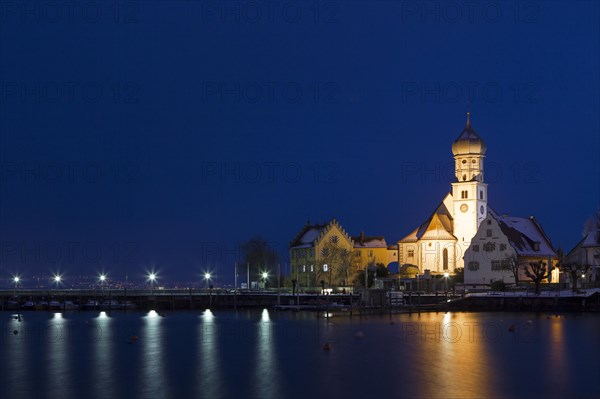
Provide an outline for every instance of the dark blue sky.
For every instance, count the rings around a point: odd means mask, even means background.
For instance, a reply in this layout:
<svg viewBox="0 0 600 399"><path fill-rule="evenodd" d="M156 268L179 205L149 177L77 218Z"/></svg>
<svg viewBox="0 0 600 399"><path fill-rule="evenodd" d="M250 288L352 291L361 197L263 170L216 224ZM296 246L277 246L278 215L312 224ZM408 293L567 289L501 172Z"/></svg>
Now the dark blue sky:
<svg viewBox="0 0 600 399"><path fill-rule="evenodd" d="M522 216L535 215L555 244L569 249L580 239L584 222L597 210L600 198L599 137L599 6L593 2L469 3L369 1L327 2L284 2L122 1L116 9L113 2L18 2L1 0L0 5L0 231L3 278L16 271L26 276L60 270L67 274L92 274L104 269L116 277L141 278L145 269L158 268L166 279L192 280L205 268L217 269L223 281L230 279L240 242L260 233L285 256L287 244L306 221L325 221L334 216L353 234L384 235L390 244L396 242L425 219L449 190L452 171L451 143L463 129L466 109L471 109L473 126L487 143L487 177L491 206L499 212Z"/></svg>

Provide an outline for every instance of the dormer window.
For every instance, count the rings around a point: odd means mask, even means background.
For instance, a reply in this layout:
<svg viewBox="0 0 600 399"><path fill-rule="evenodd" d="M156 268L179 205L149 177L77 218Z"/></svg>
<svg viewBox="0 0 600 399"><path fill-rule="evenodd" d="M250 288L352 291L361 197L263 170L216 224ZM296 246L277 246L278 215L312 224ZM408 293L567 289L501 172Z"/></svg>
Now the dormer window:
<svg viewBox="0 0 600 399"><path fill-rule="evenodd" d="M540 249L540 243L538 242L534 242L533 245L533 250L535 251L539 251Z"/></svg>

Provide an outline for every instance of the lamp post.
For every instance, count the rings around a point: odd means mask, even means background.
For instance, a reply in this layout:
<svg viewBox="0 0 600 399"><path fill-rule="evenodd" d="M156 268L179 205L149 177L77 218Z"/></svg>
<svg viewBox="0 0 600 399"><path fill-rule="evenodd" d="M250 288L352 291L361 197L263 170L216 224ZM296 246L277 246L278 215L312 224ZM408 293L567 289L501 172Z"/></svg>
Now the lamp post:
<svg viewBox="0 0 600 399"><path fill-rule="evenodd" d="M150 272L147 277L147 280L150 282L151 286L151 294L153 294L153 290L154 282L155 282L157 278L157 274L154 272Z"/></svg>
<svg viewBox="0 0 600 399"><path fill-rule="evenodd" d="M447 273L444 273L445 285L445 290L447 296L448 288L448 283L449 273L445 272Z"/></svg>
<svg viewBox="0 0 600 399"><path fill-rule="evenodd" d="M13 277L13 281L15 288L14 296L15 295L16 297L17 293L17 288L20 282L20 276L16 275Z"/></svg>
<svg viewBox="0 0 600 399"><path fill-rule="evenodd" d="M263 271L261 275L263 280L264 289L266 290L266 287L269 275L267 271Z"/></svg>
<svg viewBox="0 0 600 399"><path fill-rule="evenodd" d="M209 283L212 277L211 273L209 272L205 272L204 275L205 284L205 288L208 288Z"/></svg>

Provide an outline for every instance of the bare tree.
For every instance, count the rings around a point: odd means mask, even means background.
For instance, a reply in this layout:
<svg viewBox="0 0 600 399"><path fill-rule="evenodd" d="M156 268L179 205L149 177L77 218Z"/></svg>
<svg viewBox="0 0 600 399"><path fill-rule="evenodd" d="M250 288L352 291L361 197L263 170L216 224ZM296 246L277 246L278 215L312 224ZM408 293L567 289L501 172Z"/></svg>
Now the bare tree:
<svg viewBox="0 0 600 399"><path fill-rule="evenodd" d="M523 265L518 260L516 255L511 255L504 259L507 261L505 264L506 269L511 271L514 277L516 287L519 283L519 271L522 269Z"/></svg>
<svg viewBox="0 0 600 399"><path fill-rule="evenodd" d="M352 276L352 252L346 248L342 247L335 243L326 243L324 246L321 254L320 263L317 268L318 275L315 275L315 281L318 282L325 279L331 287L331 285L346 284Z"/></svg>
<svg viewBox="0 0 600 399"><path fill-rule="evenodd" d="M531 279L535 286L535 291L536 295L539 295L541 291L541 283L544 279L548 278L550 274L550 270L546 268L546 263L542 261L534 261L530 262L524 266L524 274Z"/></svg>
<svg viewBox="0 0 600 399"><path fill-rule="evenodd" d="M589 270L590 265L583 265L578 263L572 262L574 263L562 263L558 266L560 270L569 275L570 279L572 283L572 291L577 293L577 280Z"/></svg>

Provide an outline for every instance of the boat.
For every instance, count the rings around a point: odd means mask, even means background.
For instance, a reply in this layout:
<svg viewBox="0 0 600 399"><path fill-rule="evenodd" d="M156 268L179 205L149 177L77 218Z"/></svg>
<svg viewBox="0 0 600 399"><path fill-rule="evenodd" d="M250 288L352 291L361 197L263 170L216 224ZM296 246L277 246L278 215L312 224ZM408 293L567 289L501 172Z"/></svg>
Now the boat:
<svg viewBox="0 0 600 399"><path fill-rule="evenodd" d="M55 310L57 309L61 309L62 307L60 302L56 300L51 300L48 305L48 308L51 309Z"/></svg>
<svg viewBox="0 0 600 399"><path fill-rule="evenodd" d="M104 310L117 310L122 308L123 306L122 304L115 300L104 300L106 301L102 302L101 307Z"/></svg>
<svg viewBox="0 0 600 399"><path fill-rule="evenodd" d="M21 309L26 310L35 310L35 304L32 300L28 300L22 304Z"/></svg>
<svg viewBox="0 0 600 399"><path fill-rule="evenodd" d="M79 305L76 304L71 301L65 301L64 304L64 309L69 310L75 310L79 309Z"/></svg>

